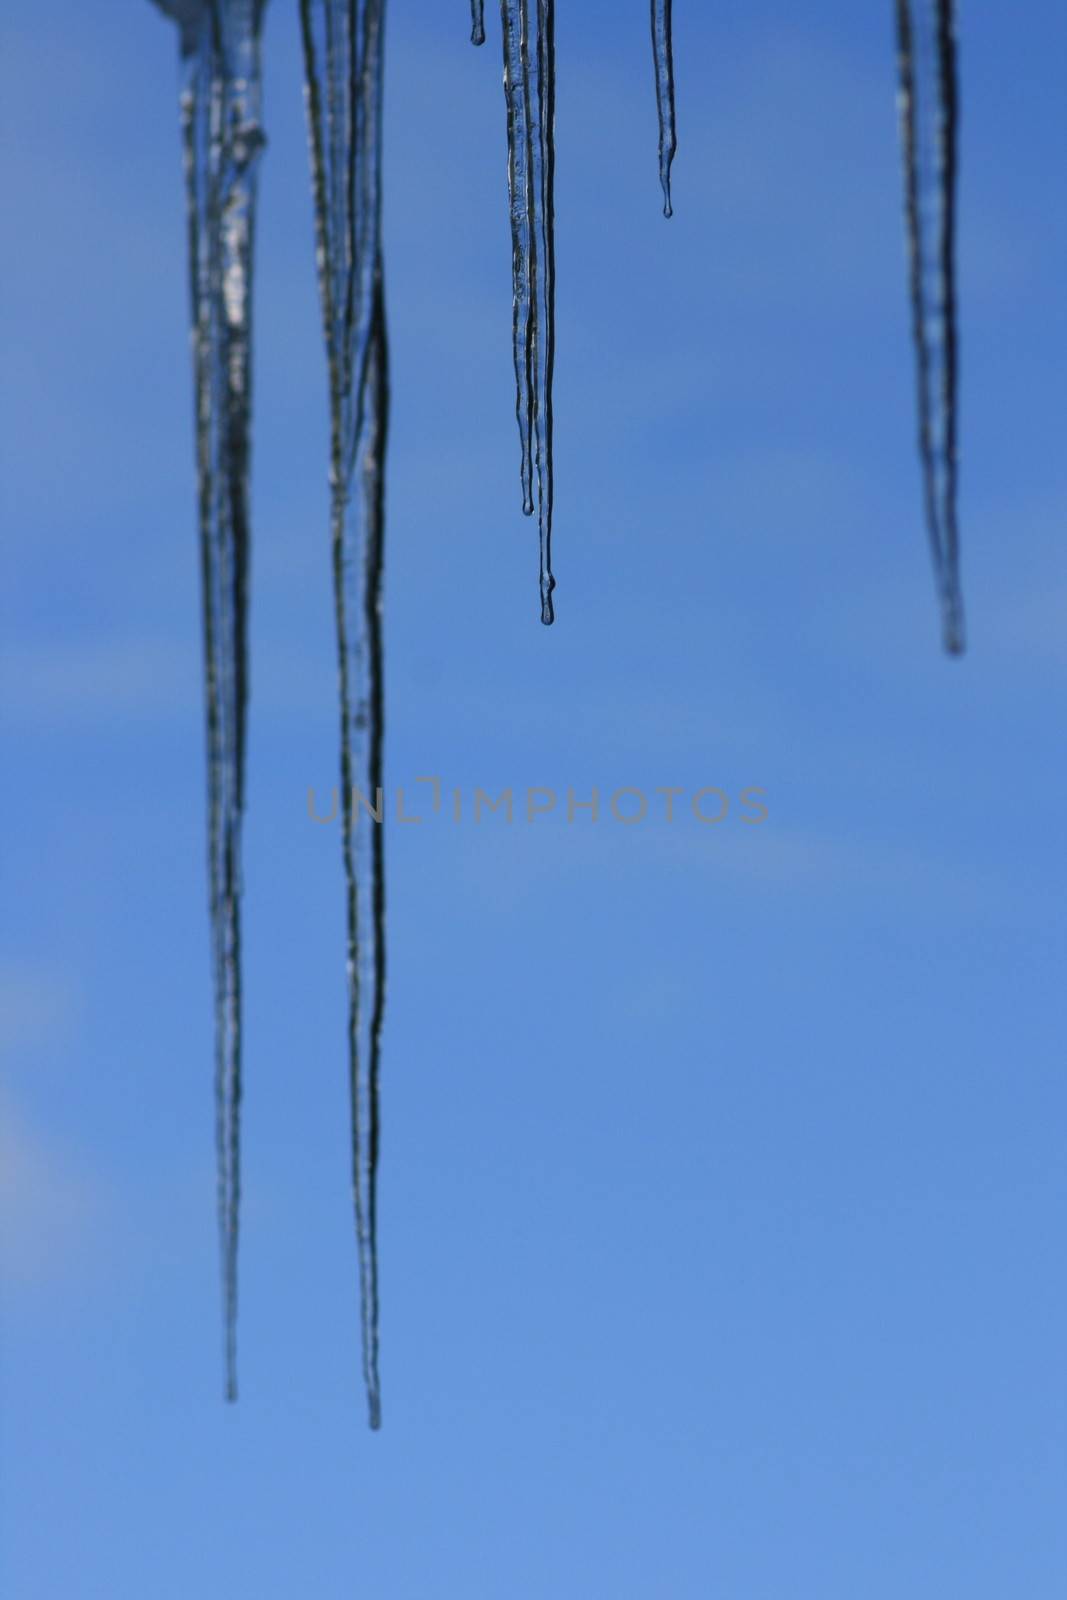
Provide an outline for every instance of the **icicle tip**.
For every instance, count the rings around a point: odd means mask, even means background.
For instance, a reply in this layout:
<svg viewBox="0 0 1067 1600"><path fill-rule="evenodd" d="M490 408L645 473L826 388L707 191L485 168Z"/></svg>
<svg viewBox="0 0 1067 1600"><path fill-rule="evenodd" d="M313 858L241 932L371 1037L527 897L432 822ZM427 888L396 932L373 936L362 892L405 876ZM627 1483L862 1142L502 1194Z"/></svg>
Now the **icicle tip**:
<svg viewBox="0 0 1067 1600"><path fill-rule="evenodd" d="M947 597L943 604L943 646L946 654L957 659L965 654L966 646L965 630L962 606L959 595Z"/></svg>
<svg viewBox="0 0 1067 1600"><path fill-rule="evenodd" d="M484 45L486 37L484 23L484 0L471 0L471 14L472 20L471 43L476 46Z"/></svg>

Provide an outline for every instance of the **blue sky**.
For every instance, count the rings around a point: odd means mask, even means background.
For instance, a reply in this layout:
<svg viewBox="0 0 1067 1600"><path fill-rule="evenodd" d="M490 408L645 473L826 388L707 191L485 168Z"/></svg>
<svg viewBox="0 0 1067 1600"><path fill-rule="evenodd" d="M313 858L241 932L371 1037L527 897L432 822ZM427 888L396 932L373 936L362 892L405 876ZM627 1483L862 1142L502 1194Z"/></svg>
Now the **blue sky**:
<svg viewBox="0 0 1067 1600"><path fill-rule="evenodd" d="M768 822L577 821L388 824L390 960L381 1169L384 1431L365 1428L346 1150L342 896L337 829L309 823L305 792L336 781L336 706L326 507L326 425L294 4L269 6L257 317L253 683L246 869L247 1076L239 1406L220 1402L198 600L174 30L145 2L89 9L66 1L9 15L4 40L3 559L4 909L0 971L5 1257L0 1573L11 1596L173 1600L231 1595L490 1600L883 1600L1056 1598L1065 1584L1064 1030L1065 278L1063 8L1041 0L1016 29L991 7L962 8L963 560L971 651L961 663L941 657L915 457L889 5L675 7L679 128L674 221L661 219L646 5L559 7L556 628L538 624L536 534L518 508L498 23L481 53L469 48L467 5L394 0L388 39L386 241L394 384L387 571L388 785L438 773L448 789L681 787L764 788Z"/></svg>

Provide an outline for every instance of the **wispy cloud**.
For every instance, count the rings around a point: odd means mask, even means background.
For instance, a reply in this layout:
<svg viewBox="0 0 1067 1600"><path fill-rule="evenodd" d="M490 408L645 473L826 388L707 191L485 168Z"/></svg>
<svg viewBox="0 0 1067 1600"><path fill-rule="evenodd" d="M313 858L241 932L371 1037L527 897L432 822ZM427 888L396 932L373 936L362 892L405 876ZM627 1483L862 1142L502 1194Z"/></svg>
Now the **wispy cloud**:
<svg viewBox="0 0 1067 1600"><path fill-rule="evenodd" d="M75 1158L30 1124L7 1096L0 1103L0 1267L8 1292L51 1285L65 1280L85 1261L86 1247L99 1228L106 1201L101 1186Z"/></svg>
<svg viewBox="0 0 1067 1600"><path fill-rule="evenodd" d="M0 966L0 1060L16 1051L51 1043L66 1033L79 1008L80 998L73 978L61 971L40 964L11 964Z"/></svg>
<svg viewBox="0 0 1067 1600"><path fill-rule="evenodd" d="M68 725L91 726L109 722L199 716L202 708L201 664L198 641L128 636L115 638L53 639L11 644L0 655L0 718L11 727ZM253 679L256 709L283 714L313 712L327 706L332 714L335 685L332 655L325 650L315 662L276 650Z"/></svg>
<svg viewBox="0 0 1067 1600"><path fill-rule="evenodd" d="M131 637L114 639L52 640L8 646L0 662L0 715L11 724L39 723L42 719L87 722L110 716L155 717L199 709L199 662L184 643L146 638Z"/></svg>

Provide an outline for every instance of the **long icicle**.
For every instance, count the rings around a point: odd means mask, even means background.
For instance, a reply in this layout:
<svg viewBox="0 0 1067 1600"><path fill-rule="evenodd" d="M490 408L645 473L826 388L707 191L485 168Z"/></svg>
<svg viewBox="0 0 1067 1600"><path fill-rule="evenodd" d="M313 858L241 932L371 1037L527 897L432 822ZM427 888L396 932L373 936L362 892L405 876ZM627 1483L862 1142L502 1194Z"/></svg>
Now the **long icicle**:
<svg viewBox="0 0 1067 1600"><path fill-rule="evenodd" d="M671 169L677 146L675 120L675 101L672 32L672 0L651 0L651 28L655 70L657 108L659 128L659 171L664 200L664 216L670 218L673 213L671 193Z"/></svg>
<svg viewBox="0 0 1067 1600"><path fill-rule="evenodd" d="M382 268L380 176L384 0L300 0L317 259L328 369L330 420L331 532L340 690L342 831L346 885L349 1065L354 1209L360 1276L363 1373L371 1428L380 1427L376 1178L379 1148L379 1071L385 976L385 909L382 828L359 814L363 800L381 816L383 753L383 668L381 618L384 518L384 467L388 413L388 361Z"/></svg>
<svg viewBox="0 0 1067 1600"><path fill-rule="evenodd" d="M264 0L156 0L180 25L184 82L181 98L182 145L187 197L189 270L193 349L208 780L208 855L214 996L217 1181L224 1326L225 1395L233 1401L237 1393L236 1344L242 1073L241 929L241 834L244 805L247 698L247 617L250 544L249 493L252 379L252 284L258 157L264 142L260 121L260 34Z"/></svg>
<svg viewBox="0 0 1067 1600"><path fill-rule="evenodd" d="M551 549L553 502L552 394L554 359L554 115L555 87L554 0L501 0L507 118L509 207L512 236L513 282L513 335L517 415L521 447L520 470L524 514L532 515L536 505L539 529L541 621L548 626L554 619ZM536 17L536 29L530 30L531 13Z"/></svg>
<svg viewBox="0 0 1067 1600"><path fill-rule="evenodd" d="M534 396L539 528L541 619L546 626L554 621L552 594L555 581L552 574L551 543L554 494L553 421L553 389L555 350L554 136L555 113L555 67L554 0L537 0L537 102L531 140L537 184L535 198L537 295L534 335Z"/></svg>
<svg viewBox="0 0 1067 1600"><path fill-rule="evenodd" d="M941 609L944 648L951 654L963 653L964 627L960 584L957 509L957 411L958 355L955 280L955 223L958 103L953 0L897 0L900 123L905 175L905 210L909 256L909 282L916 361L919 449L923 475L925 514Z"/></svg>

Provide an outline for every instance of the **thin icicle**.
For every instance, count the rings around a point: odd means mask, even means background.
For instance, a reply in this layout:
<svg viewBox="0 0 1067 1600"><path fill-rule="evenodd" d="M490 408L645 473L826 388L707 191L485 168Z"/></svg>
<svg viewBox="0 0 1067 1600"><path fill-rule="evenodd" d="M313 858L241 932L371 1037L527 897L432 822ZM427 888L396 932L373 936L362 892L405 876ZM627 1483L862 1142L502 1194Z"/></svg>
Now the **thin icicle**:
<svg viewBox="0 0 1067 1600"><path fill-rule="evenodd" d="M382 786L383 710L381 611L384 517L384 467L388 406L388 365L380 229L381 102L384 0L300 0L316 245L329 380L331 527L340 687L342 832L346 880L351 1140L355 1220L360 1273L363 1370L371 1428L380 1427L376 1181L379 1140L379 1069L385 974L385 915L382 828L359 816L359 794L372 803Z"/></svg>
<svg viewBox="0 0 1067 1600"><path fill-rule="evenodd" d="M202 587L208 781L209 873L215 1007L216 1136L227 1399L236 1399L237 1268L240 1190L240 1111L242 1090L240 864L248 678L246 633L250 544L249 499L252 372L252 274L258 155L264 142L260 121L260 30L265 0L156 0L180 25L184 80L181 115L187 200Z"/></svg>
<svg viewBox="0 0 1067 1600"><path fill-rule="evenodd" d="M482 46L485 42L484 11L484 0L471 0L471 9L472 23L471 42L476 46Z"/></svg>
<svg viewBox="0 0 1067 1600"><path fill-rule="evenodd" d="M672 0L651 0L651 27L655 69L657 106L659 127L659 171L664 200L664 216L670 218L673 213L671 194L671 169L676 150L675 103L672 34Z"/></svg>
<svg viewBox="0 0 1067 1600"><path fill-rule="evenodd" d="M919 448L923 474L925 512L941 608L944 645L948 653L959 654L965 646L960 582L957 513L957 394L958 372L955 278L955 219L958 101L953 0L897 0L900 117L905 173L905 207L910 265L910 291L917 372Z"/></svg>
<svg viewBox="0 0 1067 1600"><path fill-rule="evenodd" d="M532 457L532 426L533 404L531 364L533 307L531 297L532 260L529 113L525 0L503 0L504 81L507 109L508 183L512 244L513 290L513 354L516 382L516 412L520 437L520 476L524 515L533 514Z"/></svg>
<svg viewBox="0 0 1067 1600"><path fill-rule="evenodd" d="M516 411L520 435L523 511L530 516L537 507L539 525L541 622L553 623L551 548L553 498L552 397L554 357L554 117L555 81L554 0L502 0L504 83L507 111L509 208L511 221L513 268L513 338L516 381Z"/></svg>
<svg viewBox="0 0 1067 1600"><path fill-rule="evenodd" d="M554 621L552 597L555 581L552 574L551 542L554 495L553 430L553 386L555 351L554 135L555 113L555 71L554 0L538 0L537 57L537 105L531 140L537 184L534 213L536 229L536 281L534 338L535 404L535 426L539 529L541 620L546 626Z"/></svg>

